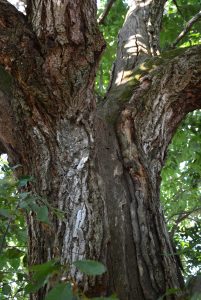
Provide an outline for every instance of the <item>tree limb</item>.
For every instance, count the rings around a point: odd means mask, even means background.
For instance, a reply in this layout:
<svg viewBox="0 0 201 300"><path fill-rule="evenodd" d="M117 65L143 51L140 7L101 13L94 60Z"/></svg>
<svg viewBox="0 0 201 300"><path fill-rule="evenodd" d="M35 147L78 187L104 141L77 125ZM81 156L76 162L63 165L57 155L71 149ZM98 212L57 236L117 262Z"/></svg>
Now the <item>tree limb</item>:
<svg viewBox="0 0 201 300"><path fill-rule="evenodd" d="M41 74L40 70L41 66L42 58L37 41L36 37L29 27L26 20L25 16L16 9L15 7L5 0L0 0L0 64L13 76L20 86L31 86L32 82L36 82L40 83L41 79L34 77L35 72L32 71L37 70L39 75Z"/></svg>
<svg viewBox="0 0 201 300"><path fill-rule="evenodd" d="M197 22L198 22L201 17L201 11L200 11L188 21L184 29L179 35L173 43L172 42L171 48L175 48L175 47L184 36L186 36L186 35L190 30L193 25Z"/></svg>
<svg viewBox="0 0 201 300"><path fill-rule="evenodd" d="M175 214L174 215L174 216L178 215L177 219L176 219L175 223L172 228L170 232L170 235L173 240L173 237L177 228L178 224L180 223L187 218L192 214L196 212L201 210L201 207L196 207L198 208L195 208L191 210L182 212Z"/></svg>
<svg viewBox="0 0 201 300"><path fill-rule="evenodd" d="M200 207L196 207L190 210L179 212L173 214L168 218L167 223L173 218L173 217L178 216L177 221L179 218L180 222L184 219L188 217L189 215L198 211L201 211L201 205Z"/></svg>
<svg viewBox="0 0 201 300"><path fill-rule="evenodd" d="M142 157L142 161L150 157L149 165L153 166L153 172L160 172L165 160L167 148L173 135L178 125L188 112L201 108L201 47L200 45L186 49L183 48L176 51L170 51L160 57L152 58L143 63L138 70L129 73L127 77L127 82L116 87L112 92L104 105L102 113L106 119L113 118L115 123L118 119L118 129L120 138L125 138L129 131L123 132L121 128L125 128L125 123L130 125L131 131L128 136L141 137Z"/></svg>
<svg viewBox="0 0 201 300"><path fill-rule="evenodd" d="M175 203L173 202L178 201L183 194L187 194L186 193L191 191L191 190L190 186L188 189L183 190L182 187L181 187L176 194L175 193L173 197L171 197L171 199L166 198L165 203L165 204L170 203ZM175 183L178 183L178 185L180 184L177 182L180 182L176 179L175 178ZM163 211L166 213L166 210Z"/></svg>
<svg viewBox="0 0 201 300"><path fill-rule="evenodd" d="M176 0L173 0L173 4L174 3L176 7L178 12L179 12L183 19L185 19L183 14Z"/></svg>
<svg viewBox="0 0 201 300"><path fill-rule="evenodd" d="M100 25L104 24L108 14L109 14L110 10L111 10L112 6L116 0L108 0L107 4L106 5L105 9L98 19L98 24Z"/></svg>
<svg viewBox="0 0 201 300"><path fill-rule="evenodd" d="M111 93L113 89L122 84L126 81L129 73L136 68L145 60L149 57L158 55L160 51L159 40L159 34L161 26L162 19L165 0L144 1L140 0L141 1L132 1L135 3L131 5L127 13L123 26L119 32L118 37L118 45L117 49L116 60L113 65L109 87L107 93L106 98L109 98Z"/></svg>

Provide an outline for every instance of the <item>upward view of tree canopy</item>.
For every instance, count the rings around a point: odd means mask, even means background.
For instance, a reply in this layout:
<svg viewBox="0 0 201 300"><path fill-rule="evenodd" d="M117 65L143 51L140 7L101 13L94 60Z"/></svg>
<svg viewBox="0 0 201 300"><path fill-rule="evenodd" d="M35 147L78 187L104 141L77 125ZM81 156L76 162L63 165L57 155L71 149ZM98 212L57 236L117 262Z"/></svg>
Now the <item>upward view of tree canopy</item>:
<svg viewBox="0 0 201 300"><path fill-rule="evenodd" d="M201 254L201 141L200 137L201 121L201 0L98 0L82 0L46 1L31 0L10 3L5 0L0 0L0 153L4 154L1 159L0 198L0 299L41 300L117 299L121 300L200 299Z"/></svg>
<svg viewBox="0 0 201 300"><path fill-rule="evenodd" d="M176 244L177 251L180 256L186 278L191 274L200 273L200 268L201 262L200 251L201 217L200 213L201 207L201 185L200 176L201 172L200 165L201 154L200 150L201 142L199 135L201 122L200 117L200 111L196 111L188 115L184 122L179 127L169 148L167 161L162 173L161 201L162 201L166 218L170 233Z"/></svg>

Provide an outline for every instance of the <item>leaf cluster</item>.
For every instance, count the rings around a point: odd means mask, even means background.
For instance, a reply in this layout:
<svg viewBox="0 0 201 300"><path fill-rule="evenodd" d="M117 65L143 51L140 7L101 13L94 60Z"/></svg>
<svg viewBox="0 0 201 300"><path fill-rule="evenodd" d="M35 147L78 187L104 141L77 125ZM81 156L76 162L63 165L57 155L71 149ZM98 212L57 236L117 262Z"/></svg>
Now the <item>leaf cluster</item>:
<svg viewBox="0 0 201 300"><path fill-rule="evenodd" d="M37 196L27 191L27 187L34 179L30 177L23 177L19 180L16 180L13 174L13 169L8 166L7 162L1 159L0 188L0 214L1 218L0 229L0 295L1 300L11 299L28 300L28 295L37 291L41 288L45 288L49 291L44 300L51 300L55 299L66 300L77 300L88 299L78 287L76 283L67 275L70 268L74 267L80 272L89 276L96 276L101 275L106 272L105 266L99 262L90 260L74 261L73 266L65 265L61 265L58 260L49 261L43 264L38 265L28 266L27 261L27 239L25 219L28 213L35 213L37 221L51 226L50 215L56 215L59 219L64 218L63 212L51 206L46 199ZM119 300L114 296L108 297L92 298L97 299Z"/></svg>
<svg viewBox="0 0 201 300"><path fill-rule="evenodd" d="M195 111L187 116L178 129L168 149L167 160L162 172L161 198L168 227L171 235L175 242L178 254L180 255L184 269L186 277L201 272L201 247L200 243L201 229L201 148L201 141L199 137L199 133L201 130L201 111Z"/></svg>
<svg viewBox="0 0 201 300"><path fill-rule="evenodd" d="M170 46L181 32L182 32L186 24L195 14L199 12L201 5L201 0L177 0L175 1L167 1L164 13L162 27L160 36L161 48L164 50L170 47ZM187 47L201 43L201 27L198 21L192 28L188 34L183 38L179 44L180 47Z"/></svg>

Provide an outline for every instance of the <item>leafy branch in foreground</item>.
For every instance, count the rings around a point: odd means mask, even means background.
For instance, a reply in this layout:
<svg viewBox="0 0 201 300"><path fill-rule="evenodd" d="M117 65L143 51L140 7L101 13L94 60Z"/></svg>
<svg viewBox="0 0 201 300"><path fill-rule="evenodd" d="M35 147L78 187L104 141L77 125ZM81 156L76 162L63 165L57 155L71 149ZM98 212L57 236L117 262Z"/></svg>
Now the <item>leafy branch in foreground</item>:
<svg viewBox="0 0 201 300"><path fill-rule="evenodd" d="M189 32L193 25L201 19L201 11L199 11L196 15L191 18L186 24L184 29L183 30L172 44L171 47L171 48L175 48L176 46L185 35Z"/></svg>
<svg viewBox="0 0 201 300"><path fill-rule="evenodd" d="M176 245L177 251L181 258L185 273L186 278L201 272L200 266L201 262L200 233L201 235L201 209L200 205L201 193L201 155L200 151L201 147L201 141L199 138L199 133L201 129L201 124L200 119L201 115L201 111L196 111L189 114L177 131L169 148L166 164L162 172L161 197L167 224L171 235Z"/></svg>
<svg viewBox="0 0 201 300"><path fill-rule="evenodd" d="M100 16L99 15L98 21L99 25L104 24L106 18L109 13L111 8L112 8L112 6L116 0L108 0L104 10Z"/></svg>
<svg viewBox="0 0 201 300"><path fill-rule="evenodd" d="M54 214L60 219L64 219L64 213L60 210L51 206L46 199L40 197L32 194L27 188L29 183L34 180L32 177L24 177L17 181L13 175L13 170L6 163L1 160L2 169L0 183L0 217L1 215L0 232L1 236L0 241L0 294L2 300L11 299L26 300L29 294L34 292L42 287L46 286L49 292L44 300L51 300L56 299L65 300L88 299L78 287L76 283L67 275L70 268L74 267L80 272L89 276L94 276L101 275L106 272L105 266L97 261L87 260L78 261L74 262L73 266L65 265L61 265L57 259L39 265L35 265L28 267L27 262L27 237L25 231L25 215L31 212L35 213L38 221L50 227L51 223L49 217L49 213ZM118 299L114 296L110 297L93 298L96 299Z"/></svg>
<svg viewBox="0 0 201 300"><path fill-rule="evenodd" d="M84 294L78 287L76 283L73 279L68 277L67 273L70 267L66 265L61 265L57 260L53 260L43 264L30 267L30 271L33 273L32 277L32 281L25 288L25 293L29 293L36 292L40 288L46 285L49 292L45 298L45 300L52 300L56 299L65 300L77 300L81 299L85 300L89 299ZM81 260L73 263L74 267L79 271L84 274L90 276L94 276L101 275L106 272L105 266L101 263L96 261L90 260ZM105 300L103 299L111 300L109 299L117 300L116 296L112 296L110 297L105 297L89 298L92 299L99 299Z"/></svg>

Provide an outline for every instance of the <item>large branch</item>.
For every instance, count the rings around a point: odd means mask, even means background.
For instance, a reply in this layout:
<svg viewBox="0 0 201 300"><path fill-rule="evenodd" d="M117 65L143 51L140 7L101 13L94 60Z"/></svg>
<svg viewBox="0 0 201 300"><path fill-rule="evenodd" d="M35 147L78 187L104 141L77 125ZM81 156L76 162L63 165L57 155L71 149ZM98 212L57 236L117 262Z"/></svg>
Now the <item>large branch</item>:
<svg viewBox="0 0 201 300"><path fill-rule="evenodd" d="M40 50L39 44L35 35L32 31L27 23L24 15L17 11L17 9L5 0L0 0L0 65L4 67L0 71L0 88L3 92L0 105L1 121L0 139L7 151L10 158L15 155L15 161L18 161L20 150L21 137L19 133L19 128L31 126L41 123L44 118L43 114L47 112L51 114L49 107L52 107L53 101L50 101L50 97L48 97L48 90L43 73L43 68L44 60ZM6 86L10 80L5 80L7 72L11 77L12 93L8 95L9 86Z"/></svg>
<svg viewBox="0 0 201 300"><path fill-rule="evenodd" d="M184 20L184 18L183 14L176 0L173 0L173 2L175 5L177 9L177 10Z"/></svg>
<svg viewBox="0 0 201 300"><path fill-rule="evenodd" d="M157 55L160 51L159 40L159 36L164 7L166 0L150 0L152 1L135 0L130 8L128 12L123 26L119 33L118 40L117 58L114 64L111 81L109 89L110 90L123 83L128 75L128 73L139 65L144 60L148 57Z"/></svg>
<svg viewBox="0 0 201 300"><path fill-rule="evenodd" d="M172 137L176 129L181 121L188 112L201 108L201 46L196 46L191 48L178 50L184 52L179 55L172 51L160 58L154 58L142 64L138 71L130 76L130 80L125 86L122 86L122 94L117 90L118 99L121 103L130 97L125 92L128 87L132 96L128 102L123 104L124 108L120 115L120 122L119 131L122 139L128 139L128 143L135 144L135 139L140 145L141 159L147 160L149 167L152 166L153 173L160 171L164 163L167 148ZM135 155L135 148L133 148L131 157ZM130 158L131 162L134 159Z"/></svg>
<svg viewBox="0 0 201 300"><path fill-rule="evenodd" d="M178 36L171 46L171 48L175 48L178 43L179 43L181 39L185 37L195 23L199 21L201 18L201 11L200 11L188 21L184 29L183 30Z"/></svg>
<svg viewBox="0 0 201 300"><path fill-rule="evenodd" d="M13 75L20 87L23 87L23 89L29 89L32 85L39 84L41 87L41 78L39 81L39 77L41 73L41 66L43 60L35 36L27 24L25 16L16 9L15 7L5 0L0 0L0 64L3 65L8 72ZM36 77L36 71L38 75Z"/></svg>
<svg viewBox="0 0 201 300"><path fill-rule="evenodd" d="M103 40L101 38L98 30L96 12L96 1L92 0L65 0L60 2L49 0L27 0L27 16L32 27L39 39L48 46L54 47L58 43L63 46L72 43L76 46L90 44L96 45L96 50L100 46L101 49Z"/></svg>
<svg viewBox="0 0 201 300"><path fill-rule="evenodd" d="M105 44L102 35L99 31L97 23L96 8L96 1L92 0L66 0L62 1L42 0L28 0L27 5L27 17L43 49L45 60L43 67L43 74L51 96L53 99L54 110L54 114L58 107L64 107L71 117L79 114L78 111L85 111L89 112L94 106L93 87L98 63ZM54 90L54 95L51 94Z"/></svg>
<svg viewBox="0 0 201 300"><path fill-rule="evenodd" d="M142 171L140 167L142 161L147 165L147 169L151 170L149 177L154 179L159 178L161 169L163 167L168 146L179 124L188 112L201 108L201 46L197 46L185 49L172 50L162 56L150 59L143 63L127 77L127 81L113 89L108 102L106 102L100 110L100 114L107 120L118 126L117 132L122 150L122 155L125 166L131 174L139 175ZM153 182L154 186L158 186L156 182Z"/></svg>
<svg viewBox="0 0 201 300"><path fill-rule="evenodd" d="M172 215L169 219L169 220L175 216L177 216L177 219L176 219L172 228L170 232L170 235L172 239L173 239L175 232L178 227L179 224L186 219L190 217L189 216L197 212L200 212L201 211L201 207L196 207L196 208L186 211L181 212L176 214L176 213ZM168 221L167 222L168 224Z"/></svg>

